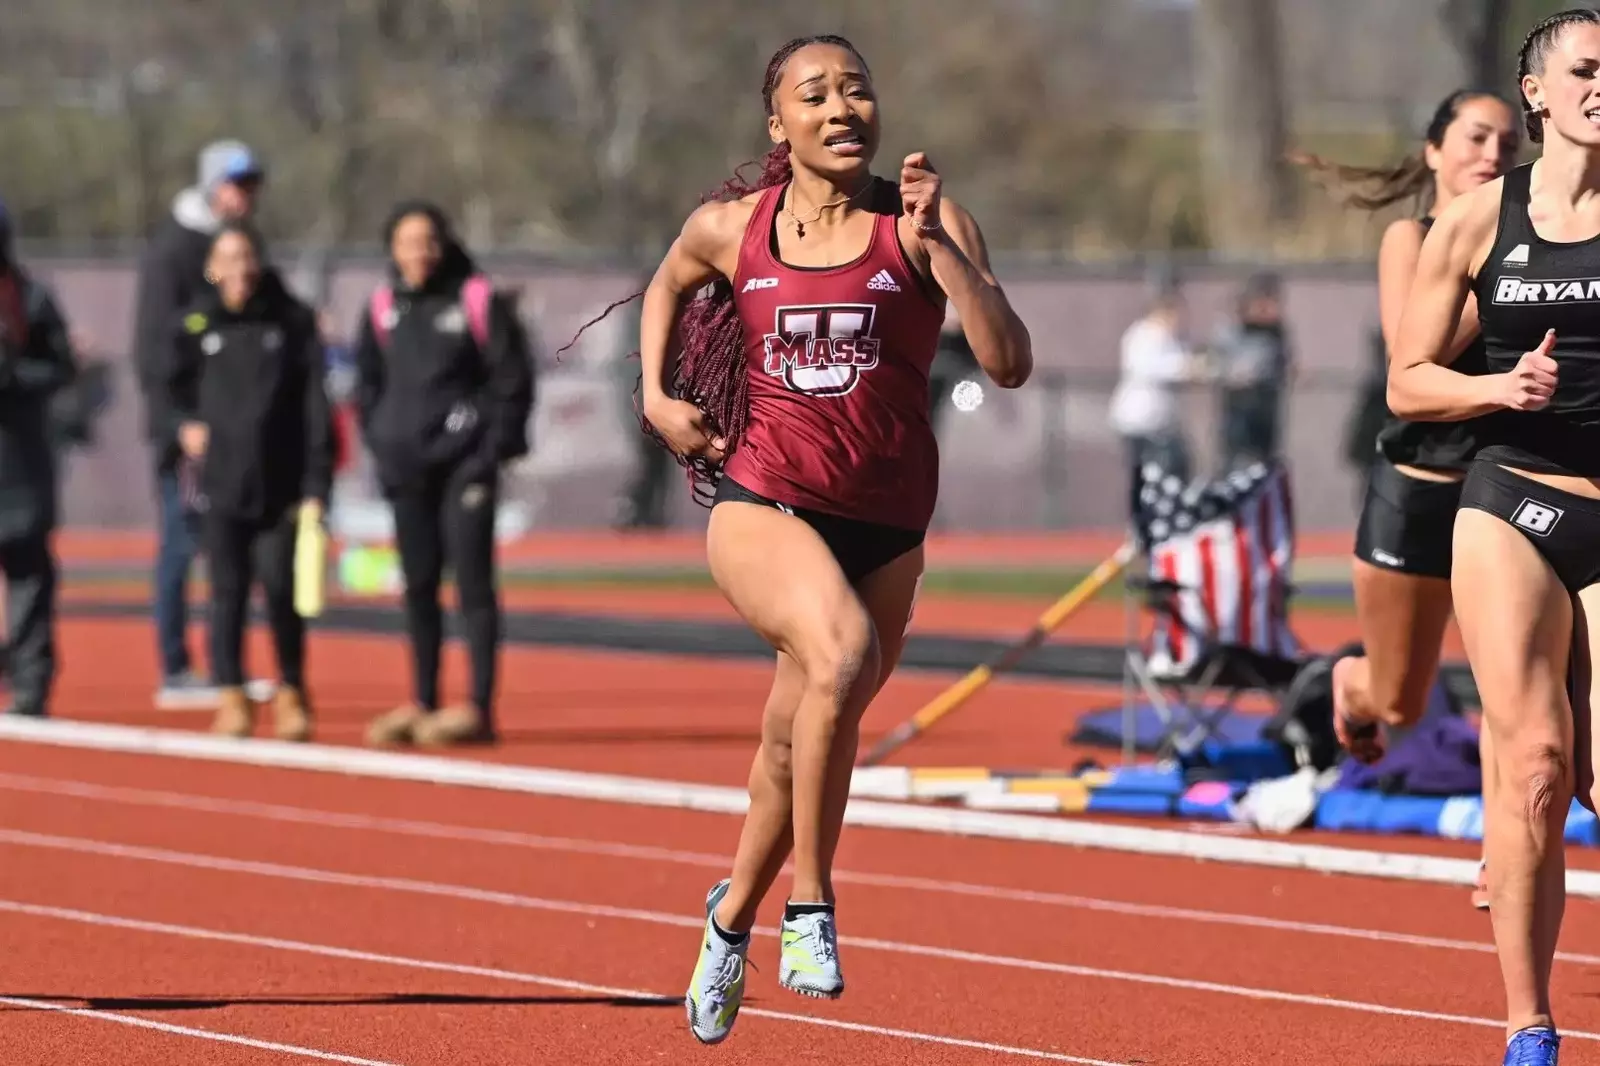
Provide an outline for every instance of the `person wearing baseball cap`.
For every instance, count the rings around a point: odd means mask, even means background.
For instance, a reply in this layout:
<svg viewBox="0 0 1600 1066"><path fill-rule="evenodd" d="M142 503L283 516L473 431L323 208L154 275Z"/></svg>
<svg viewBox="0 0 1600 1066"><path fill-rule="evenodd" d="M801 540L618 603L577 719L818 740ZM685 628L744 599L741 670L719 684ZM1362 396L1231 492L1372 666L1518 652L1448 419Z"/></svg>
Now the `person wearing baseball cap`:
<svg viewBox="0 0 1600 1066"><path fill-rule="evenodd" d="M211 142L198 152L196 182L176 195L171 210L149 238L140 263L135 332L135 356L146 407L146 431L152 448L158 492L159 546L156 567L155 611L162 681L155 703L164 710L214 707L219 694L192 666L186 638L188 577L197 548L199 518L194 509L193 472L171 430L159 369L169 362L177 316L210 287L204 273L212 241L224 224L251 221L267 171L256 152L242 141L229 139Z"/></svg>

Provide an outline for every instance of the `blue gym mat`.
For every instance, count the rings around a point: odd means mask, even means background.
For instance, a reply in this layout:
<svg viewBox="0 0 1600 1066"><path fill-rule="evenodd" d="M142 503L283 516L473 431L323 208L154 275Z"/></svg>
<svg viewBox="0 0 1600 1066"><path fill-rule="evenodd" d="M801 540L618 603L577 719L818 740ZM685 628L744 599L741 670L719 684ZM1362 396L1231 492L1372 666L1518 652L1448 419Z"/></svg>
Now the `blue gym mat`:
<svg viewBox="0 0 1600 1066"><path fill-rule="evenodd" d="M1123 742L1123 709L1117 707L1084 715L1079 718L1077 727L1069 739L1071 743L1121 749ZM1225 743L1249 743L1260 739L1261 730L1269 720L1269 716L1260 714L1243 714L1235 711L1216 727L1213 737ZM1134 706L1134 728L1135 750L1145 752L1155 751L1163 735L1161 720L1153 707L1145 702Z"/></svg>

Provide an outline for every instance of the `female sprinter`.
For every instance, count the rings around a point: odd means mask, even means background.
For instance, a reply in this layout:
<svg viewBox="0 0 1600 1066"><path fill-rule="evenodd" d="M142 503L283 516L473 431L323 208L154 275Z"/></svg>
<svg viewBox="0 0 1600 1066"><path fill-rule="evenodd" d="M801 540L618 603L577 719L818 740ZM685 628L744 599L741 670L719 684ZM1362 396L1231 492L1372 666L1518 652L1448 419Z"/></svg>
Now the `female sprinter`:
<svg viewBox="0 0 1600 1066"><path fill-rule="evenodd" d="M843 821L862 712L896 665L923 567L923 539L935 504L939 461L929 418L929 371L949 299L980 365L1001 388L1019 388L1032 373L1031 338L989 269L984 241L970 214L941 195L941 179L920 152L905 159L897 186L870 171L880 136L880 115L867 65L848 41L832 35L791 40L769 62L762 93L773 148L754 188L736 179L692 214L644 293L641 345L645 418L700 483L716 487L706 542L711 573L730 603L777 651L777 668L749 781L751 802L731 872L707 896L705 929L686 1000L691 1029L702 1043L726 1039L743 999L745 954L758 907L793 849L794 878L782 922L780 984L803 995L837 997L845 987L837 956L831 866ZM682 341L676 368L670 356L676 325ZM710 283L711 293L684 308L685 299Z"/></svg>
<svg viewBox="0 0 1600 1066"><path fill-rule="evenodd" d="M1354 545L1353 582L1362 646L1352 654L1335 655L1331 665L1335 732L1353 756L1369 763L1383 757L1387 728L1412 728L1421 717L1434 682L1451 607L1451 539L1462 483L1477 448L1482 419L1451 422L1411 422L1390 415L1378 436ZM1334 167L1310 156L1303 159L1317 171L1364 190L1346 198L1354 205L1373 211L1418 195L1429 197L1429 213L1420 219L1398 219L1385 230L1378 257L1380 324L1386 345L1392 350L1423 240L1438 213L1463 194L1500 176L1514 161L1519 144L1515 113L1498 96L1465 89L1444 98L1431 119L1420 151L1392 168ZM1470 374L1486 373L1487 365L1474 299L1469 295L1452 341L1453 369ZM1485 788L1491 787L1488 730L1479 729ZM1480 869L1480 884L1473 897L1476 906L1489 904Z"/></svg>
<svg viewBox="0 0 1600 1066"><path fill-rule="evenodd" d="M1565 901L1563 831L1573 793L1592 806L1595 784L1591 718L1594 646L1600 634L1600 558L1600 335L1595 328L1595 302L1600 298L1600 13L1585 9L1566 11L1537 23L1520 48L1520 82L1529 136L1545 145L1542 158L1460 197L1444 210L1426 238L1391 362L1388 399L1397 416L1451 422L1503 409L1483 438L1464 485L1454 530L1452 588L1455 609L1492 737L1496 785L1485 811L1490 912L1507 998L1507 1066L1555 1066L1559 1047L1550 1001L1551 972ZM1468 293L1475 295L1490 374L1466 375L1448 366Z"/></svg>
<svg viewBox="0 0 1600 1066"><path fill-rule="evenodd" d="M265 267L261 240L250 226L230 222L214 238L205 267L209 287L185 310L165 373L168 407L174 418L173 434L188 458L198 463L202 532L211 578L211 657L220 698L214 730L242 737L253 731L253 712L244 687L242 652L252 578L262 583L281 679L274 701L274 732L281 740L308 740L311 719L304 688L305 624L293 605L297 518L302 508L324 514L332 480L334 448L330 407L325 394L323 350L313 311L288 293L275 270Z"/></svg>

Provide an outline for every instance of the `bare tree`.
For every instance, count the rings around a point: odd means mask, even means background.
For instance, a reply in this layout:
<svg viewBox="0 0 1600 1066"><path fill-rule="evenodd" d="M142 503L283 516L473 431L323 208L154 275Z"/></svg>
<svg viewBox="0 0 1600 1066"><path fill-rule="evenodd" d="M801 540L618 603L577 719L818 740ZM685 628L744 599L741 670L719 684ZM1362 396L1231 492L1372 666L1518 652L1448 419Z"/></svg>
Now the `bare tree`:
<svg viewBox="0 0 1600 1066"><path fill-rule="evenodd" d="M8 0L0 44L0 185L28 235L44 240L137 238L193 177L195 151L212 138L236 135L260 149L272 172L262 221L278 247L309 243L316 258L351 242L369 247L396 198L427 195L456 216L475 248L524 249L557 256L647 256L663 247L704 193L768 149L758 93L767 56L789 36L828 30L849 35L871 62L886 126L879 172L892 178L905 151L927 150L998 252L1098 258L1154 249L1317 255L1363 253L1371 238L1293 204L1283 166L1287 66L1298 112L1296 147L1375 157L1393 146L1369 116L1421 85L1457 80L1440 13L1476 71L1499 70L1517 45L1494 28L1539 16L1560 0L1192 0L1192 4L1103 0L814 0L802 5L725 0L340 0ZM1332 41L1333 27L1364 26Z"/></svg>
<svg viewBox="0 0 1600 1066"><path fill-rule="evenodd" d="M1285 165L1286 127L1277 0L1198 0L1194 21L1197 87L1200 105L1200 145L1205 192L1206 222L1213 249L1229 253L1259 253L1265 251L1278 224L1288 217L1292 194Z"/></svg>
<svg viewBox="0 0 1600 1066"><path fill-rule="evenodd" d="M1507 48L1506 33L1512 6L1510 0L1442 0L1440 11L1446 34L1458 53L1462 70L1462 84L1474 86L1492 86L1498 84L1507 69Z"/></svg>

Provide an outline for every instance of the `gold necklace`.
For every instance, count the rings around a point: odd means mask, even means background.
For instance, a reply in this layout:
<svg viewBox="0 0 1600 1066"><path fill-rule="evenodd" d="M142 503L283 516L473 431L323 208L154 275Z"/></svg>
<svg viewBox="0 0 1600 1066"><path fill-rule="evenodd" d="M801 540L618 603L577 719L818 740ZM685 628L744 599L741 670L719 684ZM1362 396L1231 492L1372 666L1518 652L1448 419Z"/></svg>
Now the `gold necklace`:
<svg viewBox="0 0 1600 1066"><path fill-rule="evenodd" d="M829 208L849 203L857 198L873 186L874 182L869 181L863 188L856 193L844 198L821 205L810 219L803 221L796 215L786 202L783 207L783 213L787 214L794 222L797 238L803 240L805 235L805 225L809 222L813 223L819 220L824 212ZM793 197L793 188L791 184L786 200Z"/></svg>

